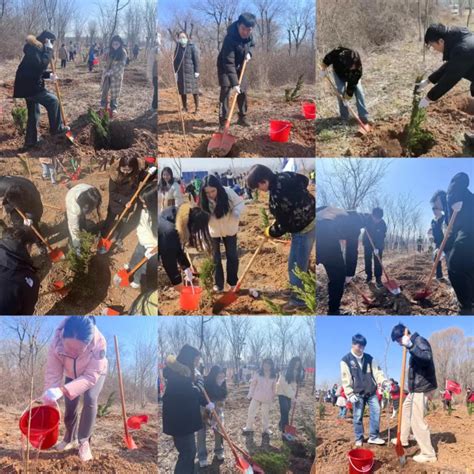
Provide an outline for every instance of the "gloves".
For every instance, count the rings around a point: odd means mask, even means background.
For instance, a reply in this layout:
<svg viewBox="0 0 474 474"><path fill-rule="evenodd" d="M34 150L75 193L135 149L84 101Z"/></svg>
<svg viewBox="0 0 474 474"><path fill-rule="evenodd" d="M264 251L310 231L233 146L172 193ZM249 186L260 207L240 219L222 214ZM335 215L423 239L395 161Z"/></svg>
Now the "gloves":
<svg viewBox="0 0 474 474"><path fill-rule="evenodd" d="M50 73L50 75L48 79L46 80L53 82L53 83L57 81L59 79L57 75L58 74L52 73Z"/></svg>
<svg viewBox="0 0 474 474"><path fill-rule="evenodd" d="M206 405L205 409L211 412L215 409L215 404L211 402L210 402Z"/></svg>
<svg viewBox="0 0 474 474"><path fill-rule="evenodd" d="M33 223L33 221L32 220L27 218L28 219L24 219L23 224L25 226L30 227Z"/></svg>
<svg viewBox="0 0 474 474"><path fill-rule="evenodd" d="M249 61L252 59L252 55L249 53L247 53L245 58L248 62Z"/></svg>
<svg viewBox="0 0 474 474"><path fill-rule="evenodd" d="M53 49L53 45L50 39L51 38L47 38L44 43L45 47L49 49Z"/></svg>
<svg viewBox="0 0 474 474"><path fill-rule="evenodd" d="M435 249L433 253L433 258L436 259L439 251L439 249ZM440 259L441 260L446 258L446 255L444 251L443 251L441 256Z"/></svg>
<svg viewBox="0 0 474 474"><path fill-rule="evenodd" d="M147 173L148 171L148 174L152 175L156 173L157 169L157 167L155 166L151 166L153 167L148 168Z"/></svg>
<svg viewBox="0 0 474 474"><path fill-rule="evenodd" d="M64 395L62 391L59 387L54 387L56 388L51 388L45 391L42 396L41 399L43 403L48 405L53 404L59 400Z"/></svg>
<svg viewBox="0 0 474 474"><path fill-rule="evenodd" d="M402 338L401 342L402 343L400 344L408 349L412 347L413 345L413 343L411 341L411 340L410 336L406 335L405 337L405 334Z"/></svg>
<svg viewBox="0 0 474 474"><path fill-rule="evenodd" d="M353 403L351 404L355 404L359 401L359 397L355 394L354 393L352 394L348 397L349 402Z"/></svg>
<svg viewBox="0 0 474 474"><path fill-rule="evenodd" d="M267 238L272 238L270 234L270 232L271 226L267 226L264 230L264 236Z"/></svg>
<svg viewBox="0 0 474 474"><path fill-rule="evenodd" d="M432 101L426 97L422 99L421 99L419 103L419 107L420 109L424 109L427 108Z"/></svg>
<svg viewBox="0 0 474 474"><path fill-rule="evenodd" d="M353 279L353 277L351 276L346 276L345 279L345 283L346 285L351 283L351 282Z"/></svg>
<svg viewBox="0 0 474 474"><path fill-rule="evenodd" d="M418 91L420 91L426 88L430 83L429 79L425 79L415 84L415 87L416 85Z"/></svg>
<svg viewBox="0 0 474 474"><path fill-rule="evenodd" d="M196 77L197 79L200 75L200 73L196 72L194 74L195 79Z"/></svg>
<svg viewBox="0 0 474 474"><path fill-rule="evenodd" d="M190 283L194 282L193 281L193 273L191 269L192 268L187 268L184 270L185 276L185 280Z"/></svg>
<svg viewBox="0 0 474 474"><path fill-rule="evenodd" d="M148 248L145 253L145 257L149 260L156 254L155 248Z"/></svg>
<svg viewBox="0 0 474 474"><path fill-rule="evenodd" d="M458 212L462 209L463 203L463 201L458 201L460 202L453 203L451 207L453 210L454 211Z"/></svg>
<svg viewBox="0 0 474 474"><path fill-rule="evenodd" d="M373 252L374 254L374 255L378 256L379 254L379 249L375 248Z"/></svg>
<svg viewBox="0 0 474 474"><path fill-rule="evenodd" d="M237 85L232 88L236 94L241 94L242 92L240 86L241 85Z"/></svg>

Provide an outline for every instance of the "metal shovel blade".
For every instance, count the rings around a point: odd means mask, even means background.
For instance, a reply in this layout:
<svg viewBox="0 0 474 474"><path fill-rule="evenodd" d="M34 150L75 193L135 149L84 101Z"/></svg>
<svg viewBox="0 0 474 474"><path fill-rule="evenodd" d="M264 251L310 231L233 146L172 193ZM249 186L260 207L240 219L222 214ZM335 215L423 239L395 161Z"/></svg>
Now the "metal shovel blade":
<svg viewBox="0 0 474 474"><path fill-rule="evenodd" d="M79 167L74 173L72 176L72 180L75 181L79 180L81 172L81 167Z"/></svg>
<svg viewBox="0 0 474 474"><path fill-rule="evenodd" d="M360 125L359 126L358 130L361 134L366 135L371 132L372 129L371 128L369 124L364 124L364 126Z"/></svg>
<svg viewBox="0 0 474 474"><path fill-rule="evenodd" d="M66 138L73 144L75 144L75 141L74 136L73 136L71 131L70 130L65 133Z"/></svg>
<svg viewBox="0 0 474 474"><path fill-rule="evenodd" d="M124 436L124 442L127 448L127 449L132 450L138 449L131 435L127 435L129 436Z"/></svg>
<svg viewBox="0 0 474 474"><path fill-rule="evenodd" d="M286 425L284 429L284 432L293 436L296 436L296 427L290 425Z"/></svg>
<svg viewBox="0 0 474 474"><path fill-rule="evenodd" d="M129 282L130 276L130 272L129 272L125 269L120 269L117 273L118 278L116 280L120 280L118 286L121 287L129 287L130 285L130 280Z"/></svg>
<svg viewBox="0 0 474 474"><path fill-rule="evenodd" d="M254 474L254 471L251 465L244 459L240 457L239 457L237 462L236 465L240 472L244 474Z"/></svg>
<svg viewBox="0 0 474 474"><path fill-rule="evenodd" d="M65 257L64 252L57 248L56 249L52 248L49 253L49 257L52 262L56 263L64 259Z"/></svg>
<svg viewBox="0 0 474 474"><path fill-rule="evenodd" d="M432 293L432 291L427 288L424 288L424 289L416 293L413 298L418 301L424 300L425 299L429 297Z"/></svg>
<svg viewBox="0 0 474 474"><path fill-rule="evenodd" d="M397 443L395 447L396 453L399 458L400 465L404 466L406 463L405 451L401 443L400 439L397 439Z"/></svg>
<svg viewBox="0 0 474 474"><path fill-rule="evenodd" d="M236 292L234 291L230 291L226 293L214 303L213 308L212 307L213 314L220 314L223 309L230 305L237 300L238 296Z"/></svg>
<svg viewBox="0 0 474 474"><path fill-rule="evenodd" d="M395 280L387 280L387 281L383 283L385 287L388 291L394 295L397 295L401 293L401 290L399 285L397 281Z"/></svg>
<svg viewBox="0 0 474 474"><path fill-rule="evenodd" d="M58 293L62 296L66 296L69 292L69 288L65 287L65 285L64 281L60 280L58 281L53 282L52 287L53 285L53 291Z"/></svg>
<svg viewBox="0 0 474 474"><path fill-rule="evenodd" d="M99 241L98 246L98 251L100 254L104 254L108 252L109 251L113 244L113 242L109 239L105 238L101 238Z"/></svg>
<svg viewBox="0 0 474 474"><path fill-rule="evenodd" d="M228 155L236 141L236 137L235 137L226 131L222 133L214 133L211 138L208 145L207 151L211 156L224 157Z"/></svg>
<svg viewBox="0 0 474 474"><path fill-rule="evenodd" d="M148 415L134 415L136 416L132 416L127 419L127 425L129 429L136 430L140 429L142 424L147 424L148 422Z"/></svg>

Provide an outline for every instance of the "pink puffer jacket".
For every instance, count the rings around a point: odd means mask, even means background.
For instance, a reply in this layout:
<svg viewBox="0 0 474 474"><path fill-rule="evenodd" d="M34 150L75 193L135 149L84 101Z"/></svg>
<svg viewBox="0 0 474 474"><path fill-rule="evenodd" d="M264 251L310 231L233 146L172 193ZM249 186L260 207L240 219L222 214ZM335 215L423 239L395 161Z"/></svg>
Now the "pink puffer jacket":
<svg viewBox="0 0 474 474"><path fill-rule="evenodd" d="M95 385L101 376L107 374L108 362L106 358L106 341L104 337L96 327L94 329L94 335L93 339L82 354L75 359L64 352L63 341L63 331L66 319L58 326L48 352L44 386L46 390L50 388L63 386L65 376L74 380L64 385L65 393L68 398L72 400L81 395Z"/></svg>

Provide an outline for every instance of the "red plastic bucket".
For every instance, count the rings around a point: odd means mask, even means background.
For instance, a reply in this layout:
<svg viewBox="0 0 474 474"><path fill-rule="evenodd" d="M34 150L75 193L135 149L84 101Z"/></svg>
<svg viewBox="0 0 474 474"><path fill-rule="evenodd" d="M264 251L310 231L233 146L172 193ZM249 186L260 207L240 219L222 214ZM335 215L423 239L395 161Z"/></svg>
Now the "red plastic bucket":
<svg viewBox="0 0 474 474"><path fill-rule="evenodd" d="M202 288L196 286L192 287L193 286L183 286L181 290L180 297L180 303L181 309L191 311L199 309L199 305L202 293Z"/></svg>
<svg viewBox="0 0 474 474"><path fill-rule="evenodd" d="M316 104L312 102L303 102L302 105L302 112L305 118L305 119L309 119L312 120L316 119Z"/></svg>
<svg viewBox="0 0 474 474"><path fill-rule="evenodd" d="M352 474L369 474L373 473L374 459L374 455L372 451L365 449L358 448L353 450L349 451L348 455L349 461L349 473Z"/></svg>
<svg viewBox="0 0 474 474"><path fill-rule="evenodd" d="M60 416L60 412L56 407L49 405L42 405L31 408L31 420L29 441L32 446L38 449L43 450L49 449L56 444L59 436ZM26 410L20 418L19 425L21 431L25 437L28 437L28 432L29 410Z"/></svg>
<svg viewBox="0 0 474 474"><path fill-rule="evenodd" d="M271 141L280 142L286 142L289 140L290 132L292 127L292 123L288 121L270 120L270 137Z"/></svg>

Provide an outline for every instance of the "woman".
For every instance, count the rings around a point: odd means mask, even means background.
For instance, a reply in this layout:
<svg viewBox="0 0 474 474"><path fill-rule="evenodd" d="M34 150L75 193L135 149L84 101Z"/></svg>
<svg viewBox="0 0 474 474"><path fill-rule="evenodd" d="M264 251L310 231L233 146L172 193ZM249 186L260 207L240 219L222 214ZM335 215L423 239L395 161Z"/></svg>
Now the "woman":
<svg viewBox="0 0 474 474"><path fill-rule="evenodd" d="M166 387L163 399L162 417L163 421L163 432L173 437L174 444L178 452L178 458L174 470L174 474L188 474L194 472L194 462L196 454L196 443L195 434L203 427L200 406L205 406L210 411L214 409L214 403L208 404L201 390L203 383L201 375L197 369L201 356L200 352L193 347L186 344L181 349L177 357L171 355L167 357L163 375L166 382Z"/></svg>
<svg viewBox="0 0 474 474"><path fill-rule="evenodd" d="M127 61L127 55L123 41L120 36L116 35L112 37L107 55L106 55L104 63L105 65L102 78L102 85L101 108L105 110L108 106L109 92L110 94L110 109L112 115L117 115L118 101L122 85L124 72Z"/></svg>
<svg viewBox="0 0 474 474"><path fill-rule="evenodd" d="M72 316L63 320L57 328L48 352L44 385L45 391L42 397L42 401L47 404L54 404L64 396L65 400L65 413L64 422L66 429L63 441L56 446L56 450L63 451L73 449L79 445L79 458L85 462L93 459L90 446L90 441L94 428L97 412L97 401L104 384L108 366L106 355L106 340L97 328L95 318L91 316ZM78 415L80 396L84 395L80 419Z"/></svg>
<svg viewBox="0 0 474 474"><path fill-rule="evenodd" d="M210 214L209 227L209 232L212 239L213 258L216 269L214 291L221 292L224 290L224 275L221 257L221 242L224 244L227 264L227 283L233 289L237 283L238 279L238 268L237 235L240 215L244 207L244 202L231 188L222 186L220 180L213 175L207 175L203 181L200 198L200 207L205 211Z"/></svg>
<svg viewBox="0 0 474 474"><path fill-rule="evenodd" d="M196 248L201 251L210 251L212 244L208 226L210 215L199 208L192 207L190 203L184 203L179 208L173 207L168 208L159 216L158 233L158 237L159 255L166 273L175 290L179 292L182 287L182 279L179 265L184 270L185 278L188 283L193 282L193 274L190 263L184 250L185 245L189 245Z"/></svg>
<svg viewBox="0 0 474 474"><path fill-rule="evenodd" d="M184 197L179 184L174 178L172 170L169 166L162 169L159 186L158 195L158 212L161 213L165 209L169 207L179 207L184 201Z"/></svg>
<svg viewBox="0 0 474 474"><path fill-rule="evenodd" d="M181 95L183 110L188 113L187 100L187 94L192 94L194 99L195 109L194 113L197 113L199 108L199 85L198 81L199 75L199 58L197 50L194 44L190 42L186 33L182 30L178 35L178 42L174 56L174 68L179 94Z"/></svg>

